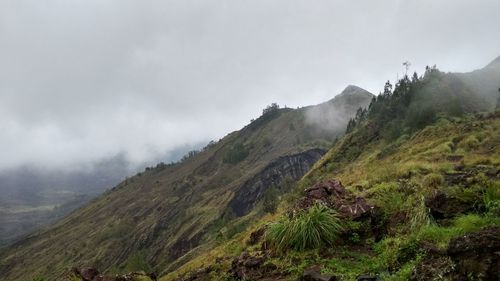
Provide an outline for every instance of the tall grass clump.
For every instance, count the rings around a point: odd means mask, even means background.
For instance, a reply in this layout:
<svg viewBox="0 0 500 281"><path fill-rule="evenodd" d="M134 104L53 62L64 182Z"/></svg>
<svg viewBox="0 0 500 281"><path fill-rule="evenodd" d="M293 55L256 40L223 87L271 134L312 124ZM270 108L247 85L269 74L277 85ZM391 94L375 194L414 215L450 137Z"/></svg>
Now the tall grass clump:
<svg viewBox="0 0 500 281"><path fill-rule="evenodd" d="M483 193L482 200L488 214L496 217L500 217L500 182L493 182L493 181L488 183Z"/></svg>
<svg viewBox="0 0 500 281"><path fill-rule="evenodd" d="M436 188L443 184L444 183L444 179L442 175L440 174L434 173L430 173L423 178L423 186L425 187Z"/></svg>
<svg viewBox="0 0 500 281"><path fill-rule="evenodd" d="M291 216L284 216L277 222L269 225L266 235L266 239L270 246L280 251L285 251L288 249L292 249L300 251L307 249L313 249L328 245L333 245L341 229L340 221L336 214L330 209L323 205L318 204L306 210L299 212Z"/></svg>

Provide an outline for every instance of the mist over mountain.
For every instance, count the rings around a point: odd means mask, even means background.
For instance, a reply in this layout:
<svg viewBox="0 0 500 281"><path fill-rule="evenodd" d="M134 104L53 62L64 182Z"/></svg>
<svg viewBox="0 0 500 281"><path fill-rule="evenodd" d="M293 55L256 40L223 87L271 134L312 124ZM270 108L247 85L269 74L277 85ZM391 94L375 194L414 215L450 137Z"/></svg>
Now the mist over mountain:
<svg viewBox="0 0 500 281"><path fill-rule="evenodd" d="M448 71L461 72L480 67L491 61L500 49L500 38L492 27L500 25L498 1L482 1L478 3L454 0L438 1L405 1L391 0L378 3L371 1L318 1L313 5L308 1L255 1L243 7L237 2L223 0L210 4L199 1L168 1L149 5L129 0L105 2L100 1L68 2L52 1L43 5L36 1L7 1L0 2L0 62L0 118L2 127L0 170L27 165L61 168L95 163L123 152L129 162L141 164L157 155L188 143L193 144L223 137L227 132L239 129L260 113L260 109L273 102L294 108L326 101L349 84L358 85L377 95L384 81L405 73L401 63L407 60L412 63L411 70L435 64Z"/></svg>
<svg viewBox="0 0 500 281"><path fill-rule="evenodd" d="M314 126L319 130L323 130L329 132L342 132L345 128L347 123L353 116L353 115L359 107L366 108L371 101L373 94L359 87L352 85L348 85L341 93L330 100L313 107L306 108L306 122Z"/></svg>
<svg viewBox="0 0 500 281"><path fill-rule="evenodd" d="M0 281L265 281L330 280L345 281L500 280L500 15L499 0L356 0L164 0L92 0L78 1L0 0Z"/></svg>
<svg viewBox="0 0 500 281"><path fill-rule="evenodd" d="M49 167L45 168L33 166L25 166L0 171L0 247L7 245L34 231L55 221L84 205L108 189L112 188L127 177L132 176L146 167L162 162L167 163L179 161L188 152L202 147L202 143L196 146L186 145L163 155L159 155L144 164L130 163L123 154L92 164L82 165L60 169Z"/></svg>
<svg viewBox="0 0 500 281"><path fill-rule="evenodd" d="M224 233L223 225L262 216L262 203L270 192L287 193L292 184L305 174L335 140L344 134L348 120L353 117L358 109L366 107L374 96L358 87L351 86L326 103L297 109L281 108L276 103L264 108L262 115L240 130L230 133L220 140L210 143L201 150L192 151L177 164L161 163L122 181L110 190L49 227L34 232L12 246L17 255L22 255L34 250L45 257L32 262L48 264L63 263L69 266L75 251L82 253L80 260L91 263L98 262L102 267L119 269L127 265L130 256L143 253L158 264L174 268L185 259L185 255L198 246L203 248L216 242L217 233ZM103 249L107 258L97 257L93 250L85 251L87 247L98 249L107 238L114 247ZM319 112L327 113L333 118L327 127L320 126L319 120L309 118ZM76 240L85 239L86 248L72 243ZM54 278L59 273L44 272ZM33 245L23 241L38 241ZM51 254L63 251L59 256ZM230 232L223 234L231 236Z"/></svg>
<svg viewBox="0 0 500 281"><path fill-rule="evenodd" d="M467 73L456 73L455 75L459 77L463 81L475 92L480 94L490 106L489 110L493 109L495 104L498 99L499 92L498 92L500 81L500 56L494 60L484 67L480 69Z"/></svg>

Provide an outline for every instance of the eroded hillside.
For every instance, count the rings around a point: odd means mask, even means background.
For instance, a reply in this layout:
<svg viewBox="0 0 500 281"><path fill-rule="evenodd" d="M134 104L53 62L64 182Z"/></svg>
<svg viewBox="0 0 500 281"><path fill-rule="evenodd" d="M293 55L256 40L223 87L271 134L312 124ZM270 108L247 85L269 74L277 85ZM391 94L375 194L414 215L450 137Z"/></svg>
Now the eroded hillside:
<svg viewBox="0 0 500 281"><path fill-rule="evenodd" d="M333 140L343 134L347 120L355 114L355 109L368 105L372 95L366 92L353 103L347 100L349 93L331 103L342 103L339 107L345 115L342 129L325 130L306 122L306 112L312 108L295 109L272 107L265 109L263 115L238 132L233 132L218 142L212 143L199 152L193 153L178 164L170 165L160 164L126 180L97 199L52 226L38 232L15 244L1 255L0 274L2 280L20 280L38 275L52 279L61 277L72 266L90 265L107 272L116 272L138 269L128 265L138 260L160 272L173 270L221 240L231 238L253 220L265 214L260 206L267 189L277 190L275 196L287 192L294 182L302 177L322 155Z"/></svg>

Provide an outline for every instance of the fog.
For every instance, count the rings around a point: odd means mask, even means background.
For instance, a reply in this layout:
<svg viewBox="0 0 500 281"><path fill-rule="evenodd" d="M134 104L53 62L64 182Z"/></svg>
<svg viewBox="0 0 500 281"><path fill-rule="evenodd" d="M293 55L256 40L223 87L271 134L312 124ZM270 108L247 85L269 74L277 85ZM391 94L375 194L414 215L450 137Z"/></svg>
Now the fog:
<svg viewBox="0 0 500 281"><path fill-rule="evenodd" d="M88 0L84 1L8 1L0 1L0 171L28 165L53 169L84 167L122 154L129 163L140 165L178 148L219 139L231 131L238 129L257 116L265 106L273 102L293 107L315 104L331 99L350 83L356 85L378 94L387 78L393 80L404 71L401 62L409 60L416 71L433 64L446 71L469 71L483 66L500 54L500 0L470 1L445 0L355 1L234 1L125 1Z"/></svg>

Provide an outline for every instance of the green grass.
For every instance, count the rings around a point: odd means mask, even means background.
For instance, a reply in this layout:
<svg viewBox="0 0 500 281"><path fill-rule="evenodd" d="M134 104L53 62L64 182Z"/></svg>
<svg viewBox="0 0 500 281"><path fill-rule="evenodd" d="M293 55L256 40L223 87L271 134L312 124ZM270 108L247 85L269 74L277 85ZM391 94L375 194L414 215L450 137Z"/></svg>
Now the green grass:
<svg viewBox="0 0 500 281"><path fill-rule="evenodd" d="M482 200L488 214L494 217L500 217L500 183L499 181L493 182L495 181L490 181L487 185L483 193Z"/></svg>
<svg viewBox="0 0 500 281"><path fill-rule="evenodd" d="M286 215L282 217L279 221L270 225L266 233L266 239L269 241L270 245L280 251L285 251L289 249L299 250L313 249L329 245L333 245L341 229L340 221L334 212L330 209L322 205L317 204L306 211L302 211L290 217Z"/></svg>
<svg viewBox="0 0 500 281"><path fill-rule="evenodd" d="M466 233L476 231L484 227L492 225L500 225L500 217L493 217L483 216L476 214L466 214L468 215L463 215L456 218L451 226L446 227L437 225L435 223L423 226L417 233L415 233L413 238L419 241L425 241L433 243L442 248L446 248L449 242L452 238L457 237Z"/></svg>

